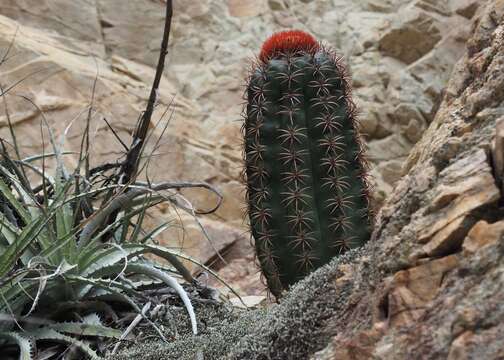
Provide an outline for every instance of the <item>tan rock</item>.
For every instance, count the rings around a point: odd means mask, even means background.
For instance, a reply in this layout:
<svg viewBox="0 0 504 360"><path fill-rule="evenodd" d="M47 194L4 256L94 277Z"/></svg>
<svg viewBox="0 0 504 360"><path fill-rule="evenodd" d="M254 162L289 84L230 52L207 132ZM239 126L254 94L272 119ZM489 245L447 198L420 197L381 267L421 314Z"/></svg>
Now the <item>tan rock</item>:
<svg viewBox="0 0 504 360"><path fill-rule="evenodd" d="M467 354L466 349L467 343L473 339L474 335L473 331L466 331L455 339L452 343L450 349L447 360L469 360L469 354Z"/></svg>
<svg viewBox="0 0 504 360"><path fill-rule="evenodd" d="M218 272L220 278L226 283L231 285L238 294L243 295L268 297L268 294L265 281L261 276L259 269L254 260L255 259L253 254L249 254L242 258L235 258L227 262ZM227 287L221 282L212 278L210 284L229 296L233 295ZM227 254L225 257L228 258Z"/></svg>
<svg viewBox="0 0 504 360"><path fill-rule="evenodd" d="M192 18L202 17L209 14L208 13L210 9L210 5L208 0L204 0L195 2L188 2L181 0L174 0L174 9L175 13L180 12Z"/></svg>
<svg viewBox="0 0 504 360"><path fill-rule="evenodd" d="M448 175L444 183L439 186L433 191L431 208L430 212L438 210L436 213L431 215L431 225L424 228L418 236L418 242L427 242L434 234L462 216L486 204L490 204L498 200L500 196L500 191L496 188L494 179L484 151L480 150L470 157L461 160L454 163L442 171Z"/></svg>
<svg viewBox="0 0 504 360"><path fill-rule="evenodd" d="M422 253L430 257L440 256L456 252L460 247L468 230L468 223L470 223L470 216L465 215L456 219L448 224L434 235L427 244L422 247Z"/></svg>
<svg viewBox="0 0 504 360"><path fill-rule="evenodd" d="M253 2L245 0L228 0L228 4L229 12L231 16L239 17L256 16L260 14L266 10L267 6L266 1L262 0L253 1Z"/></svg>
<svg viewBox="0 0 504 360"><path fill-rule="evenodd" d="M243 236L242 232L220 222L207 219L201 219L200 222L207 234L208 238L195 220L186 215L181 215L178 220L174 225L166 230L163 238L167 240L160 239L160 244L179 250L183 253L189 255L198 261L205 265L211 265L226 253L234 243L240 240ZM202 271L197 265L188 261L184 263L195 273Z"/></svg>
<svg viewBox="0 0 504 360"><path fill-rule="evenodd" d="M338 267L338 268L342 273L342 275L337 277L335 280L336 284L340 286L344 284L346 282L351 281L354 275L352 266L348 264L343 264Z"/></svg>
<svg viewBox="0 0 504 360"><path fill-rule="evenodd" d="M378 62L376 49L380 35L388 26L388 19L379 12L365 11L350 11L345 13L342 19L346 35L341 44L341 51L349 56L356 55L366 58L374 57L374 62ZM374 78L370 77L367 82L373 82ZM376 50L374 52L366 52L372 49ZM372 66L369 70L373 69ZM367 62L369 66L369 60Z"/></svg>
<svg viewBox="0 0 504 360"><path fill-rule="evenodd" d="M366 2L367 4L366 5L368 9L374 11L378 12L391 13L397 11L397 9L402 7L406 5L411 1L407 0L371 0Z"/></svg>
<svg viewBox="0 0 504 360"><path fill-rule="evenodd" d="M422 116L416 105L411 103L402 102L397 104L393 111L393 119L399 124L404 126L409 124L413 120L419 121L423 121Z"/></svg>
<svg viewBox="0 0 504 360"><path fill-rule="evenodd" d="M480 249L484 247L501 241L504 234L504 222L500 221L492 224L490 224L483 220L481 220L474 225L469 232L464 240L462 245L464 252L467 256L476 252Z"/></svg>
<svg viewBox="0 0 504 360"><path fill-rule="evenodd" d="M402 174L401 173L402 161L398 160L389 160L391 161L384 162L379 165L378 169L382 175L384 181L389 184L394 185L400 178Z"/></svg>
<svg viewBox="0 0 504 360"><path fill-rule="evenodd" d="M424 129L425 131L425 126L423 121L414 119L411 119L405 129L405 135L407 139L413 143L415 143L419 140L420 140L423 134Z"/></svg>
<svg viewBox="0 0 504 360"><path fill-rule="evenodd" d="M374 134L378 125L379 117L376 112L369 108L369 106L365 107L364 103L361 102L360 106L363 108L366 108L366 110L363 110L359 116L360 130L363 135L367 137L372 137ZM371 103L367 103L368 105Z"/></svg>
<svg viewBox="0 0 504 360"><path fill-rule="evenodd" d="M397 59L407 64L411 64L429 52L442 38L438 21L427 12L409 11L404 11L391 28L382 35L379 42L379 49L383 54Z"/></svg>
<svg viewBox="0 0 504 360"><path fill-rule="evenodd" d="M478 8L481 4L479 0L458 0L456 1L451 1L452 12L453 11L456 13L469 19L473 17L475 14Z"/></svg>
<svg viewBox="0 0 504 360"><path fill-rule="evenodd" d="M414 321L418 320L424 312L428 302L432 300L437 294L445 273L455 268L458 264L458 258L454 255L450 255L407 270L400 271L394 275L390 282L388 296L388 310L390 327L412 325Z"/></svg>
<svg viewBox="0 0 504 360"><path fill-rule="evenodd" d="M29 1L5 0L0 5L0 14L15 20L20 24L34 28L37 28L50 33L62 43L76 50L90 52L102 58L105 54L105 45L101 33L101 28L104 24L100 24L99 13L97 7L84 0L78 0L70 2L63 0L42 0L34 2Z"/></svg>
<svg viewBox="0 0 504 360"><path fill-rule="evenodd" d="M482 329L478 331L471 330L467 330L454 339L451 345L447 360L469 360L477 358L486 359L495 359L501 360L504 356L504 350L500 344L502 343L502 325L498 325L487 329Z"/></svg>
<svg viewBox="0 0 504 360"><path fill-rule="evenodd" d="M350 339L334 338L329 347L315 354L311 359L314 360L330 360L334 359L343 360L367 360L373 358L374 347L376 342L383 334L383 329L381 324L376 324L372 329L365 331L358 332L355 336Z"/></svg>
<svg viewBox="0 0 504 360"><path fill-rule="evenodd" d="M369 151L372 161L383 161L392 158L398 159L396 158L406 157L410 149L410 144L403 137L398 134L394 134L384 139L375 141L374 141L369 144Z"/></svg>
<svg viewBox="0 0 504 360"><path fill-rule="evenodd" d="M441 2L437 0L419 0L414 3L414 6L425 10L430 12L434 12L439 14L441 15L448 16L450 15L452 10L450 8L448 3L446 2Z"/></svg>
<svg viewBox="0 0 504 360"><path fill-rule="evenodd" d="M282 0L268 0L268 5L271 10L274 11L284 10L286 6L285 2Z"/></svg>
<svg viewBox="0 0 504 360"><path fill-rule="evenodd" d="M153 1L143 2L133 1L123 2L120 0L98 0L95 5L99 15L99 20L102 24L101 31L103 36L103 40L109 53L112 52L116 55L145 64L155 66L157 60L156 51L160 46L160 39L162 35L165 11L163 2L159 1ZM177 2L173 5L177 7Z"/></svg>

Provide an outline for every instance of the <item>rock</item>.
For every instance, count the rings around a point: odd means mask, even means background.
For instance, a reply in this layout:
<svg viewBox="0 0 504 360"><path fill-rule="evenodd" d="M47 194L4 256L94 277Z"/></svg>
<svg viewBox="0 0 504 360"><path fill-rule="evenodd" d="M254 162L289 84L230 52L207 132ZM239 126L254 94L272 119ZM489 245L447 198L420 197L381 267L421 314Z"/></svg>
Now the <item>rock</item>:
<svg viewBox="0 0 504 360"><path fill-rule="evenodd" d="M331 360L335 359L342 360L366 360L372 358L375 344L383 335L386 325L382 323L377 324L370 330L360 332L352 339L339 338L337 337L329 344L327 348L316 353L314 355L311 359L314 360Z"/></svg>
<svg viewBox="0 0 504 360"><path fill-rule="evenodd" d="M420 112L416 106L412 103L400 102L402 103L397 104L393 111L393 118L398 124L403 126L408 125L413 121L419 123L423 122L423 118Z"/></svg>
<svg viewBox="0 0 504 360"><path fill-rule="evenodd" d="M233 289L242 295L259 296L265 296L270 297L267 290L265 279L262 278L255 256L255 251L248 231L243 230L240 237L224 255L226 263L217 261L212 265L221 279L228 284L232 285ZM232 296L229 289L221 282L216 279L210 279L210 285L217 288L225 294Z"/></svg>
<svg viewBox="0 0 504 360"><path fill-rule="evenodd" d="M504 357L504 351L500 345L504 339L503 340L502 333L504 326L499 325L487 330L483 330L477 333L470 330L464 332L453 341L448 356L447 360L468 360L480 357L486 359L499 359Z"/></svg>
<svg viewBox="0 0 504 360"><path fill-rule="evenodd" d="M445 21L452 29L457 29L457 31L450 31L445 34L443 38L433 49L433 50L407 68L409 73L418 83L424 94L432 103L438 101L450 77L453 64L457 62L462 54L463 45L467 41L469 28L467 20L454 16ZM432 114L427 109L423 112L429 116L428 122L432 121Z"/></svg>
<svg viewBox="0 0 504 360"><path fill-rule="evenodd" d="M410 64L427 54L442 39L439 23L436 19L427 12L409 11L404 11L397 17L397 21L381 37L379 41L379 49L384 55L393 57L407 64Z"/></svg>
<svg viewBox="0 0 504 360"><path fill-rule="evenodd" d="M387 195L391 190L392 186L387 183L383 178L383 176L377 167L370 171L370 179L373 190L374 188L372 199L372 209L376 212L380 209Z"/></svg>
<svg viewBox="0 0 504 360"><path fill-rule="evenodd" d="M164 234L164 238L169 239L169 241L163 240L158 241L160 244L171 248L178 249L185 254L189 254L195 260L205 265L210 266L229 251L233 244L242 239L242 233L234 228L226 225L220 222L207 219L201 219L200 222L209 237L207 238L199 225L190 216L184 215L178 220L184 225L180 226L175 225L167 229ZM190 261L184 261L185 265L192 271L196 273L205 272L198 265Z"/></svg>
<svg viewBox="0 0 504 360"><path fill-rule="evenodd" d="M258 296L268 296L265 280L263 279L254 259L254 255L251 254L241 259L235 259L227 260L227 263L218 272L219 277L236 291L239 295ZM219 289L224 294L228 296L232 296L230 289L221 282L213 279L210 284Z"/></svg>
<svg viewBox="0 0 504 360"><path fill-rule="evenodd" d="M365 52L376 50L379 38L379 34L387 28L387 19L380 13L368 11L354 11L352 12L347 12L341 20L344 31L344 40L340 45L340 51L347 56L359 55L360 56L366 56Z"/></svg>
<svg viewBox="0 0 504 360"><path fill-rule="evenodd" d="M370 110L367 110L359 115L359 123L360 127L359 128L362 135L367 138L373 136L378 126L378 122L379 122L377 113L374 112Z"/></svg>
<svg viewBox="0 0 504 360"><path fill-rule="evenodd" d="M504 234L504 222L500 221L492 224L490 224L483 220L481 220L473 226L467 235L463 242L462 246L464 254L468 255L473 254L482 248L486 246L493 245L497 244L502 238Z"/></svg>
<svg viewBox="0 0 504 360"><path fill-rule="evenodd" d="M448 3L446 2L440 2L436 0L418 0L418 1L414 3L414 6L425 10L430 12L437 13L441 15L448 16L450 15L452 10L450 8Z"/></svg>
<svg viewBox="0 0 504 360"><path fill-rule="evenodd" d="M269 8L273 11L284 10L285 8L285 4L283 0L268 0L268 4Z"/></svg>
<svg viewBox="0 0 504 360"><path fill-rule="evenodd" d="M374 141L369 144L370 153L371 161L378 162L385 161L391 158L396 159L400 158L404 158L408 155L410 146L403 137L397 134L394 134L381 140Z"/></svg>
<svg viewBox="0 0 504 360"><path fill-rule="evenodd" d="M380 164L378 169L382 175L384 181L389 184L393 185L400 179L401 175L402 161L396 160L391 160Z"/></svg>
<svg viewBox="0 0 504 360"><path fill-rule="evenodd" d="M452 11L466 18L471 19L475 14L477 10L480 5L480 1L478 0L458 0L454 1L451 1Z"/></svg>
<svg viewBox="0 0 504 360"><path fill-rule="evenodd" d="M436 190L432 192L432 201L428 211L432 214L427 217L429 224L418 234L418 241L422 243L434 241L424 248L430 252L441 251L442 246L456 246L456 242L461 242L464 236L463 230L467 224L467 219L460 219L482 206L492 204L500 198L500 191L496 188L494 179L484 151L480 150L473 155L452 164L441 173L446 174L444 184L440 183ZM437 232L441 233L435 239L431 239ZM449 224L457 220L458 226Z"/></svg>
<svg viewBox="0 0 504 360"><path fill-rule="evenodd" d="M389 288L387 292L387 301L388 307L387 312L390 327L410 326L420 319L425 312L429 302L434 299L438 292L444 277L447 272L452 270L458 266L458 261L456 255L451 255L440 259L430 261L425 264L405 270L397 272L390 281Z"/></svg>
<svg viewBox="0 0 504 360"><path fill-rule="evenodd" d="M97 8L93 2L92 6L87 0L77 0L69 3L64 0L43 0L35 2L27 1L7 0L0 3L0 14L15 20L21 24L33 28L37 28L50 34L67 47L79 51L86 51L103 58L105 54L105 45L101 33L103 24L100 23L99 13Z"/></svg>
<svg viewBox="0 0 504 360"><path fill-rule="evenodd" d="M413 143L415 143L419 140L421 139L424 129L425 131L425 126L423 123L423 121L419 121L411 118L405 130L405 135L408 140Z"/></svg>
<svg viewBox="0 0 504 360"><path fill-rule="evenodd" d="M448 356L448 360L468 359L468 355L466 351L466 348L469 343L474 340L474 333L471 331L466 331L455 339L452 343Z"/></svg>
<svg viewBox="0 0 504 360"><path fill-rule="evenodd" d="M400 0L402 1L394 0L370 0L372 1L367 1L366 8L372 11L388 13L395 12L399 8L406 5L409 1L410 0Z"/></svg>
<svg viewBox="0 0 504 360"><path fill-rule="evenodd" d="M266 2L261 0L252 2L244 0L228 0L228 7L230 15L236 17L256 16L259 15L266 10ZM271 1L270 4L271 7Z"/></svg>
<svg viewBox="0 0 504 360"><path fill-rule="evenodd" d="M157 59L156 54L160 46L159 40L162 36L165 12L164 11L164 3L151 1L147 2L131 2L123 3L119 0L97 0L95 6L97 13L97 17L102 25L100 31L104 43L108 53L116 55L145 64L155 66Z"/></svg>
<svg viewBox="0 0 504 360"><path fill-rule="evenodd" d="M430 257L434 257L456 252L460 247L464 238L473 222L471 217L468 215L462 215L449 223L435 234L421 250L421 254Z"/></svg>

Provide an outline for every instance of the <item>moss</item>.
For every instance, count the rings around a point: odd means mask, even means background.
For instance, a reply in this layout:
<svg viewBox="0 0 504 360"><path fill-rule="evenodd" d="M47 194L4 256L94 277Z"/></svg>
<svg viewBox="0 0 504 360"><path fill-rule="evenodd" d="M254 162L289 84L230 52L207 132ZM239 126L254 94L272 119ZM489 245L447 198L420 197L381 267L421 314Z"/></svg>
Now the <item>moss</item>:
<svg viewBox="0 0 504 360"><path fill-rule="evenodd" d="M198 359L198 352L204 360L215 359L303 359L326 346L330 336L326 330L326 321L345 307L353 285L349 283L336 289L334 278L339 275L338 264L349 263L368 251L367 246L362 249L352 250L319 269L293 287L280 303L266 310L239 311L230 309L222 305L197 305L196 310L199 321L203 326L201 333L197 336L191 335L188 327L179 330L179 338L170 344L157 341L136 343L134 347L125 350L111 359L120 360L141 358L142 360L181 359ZM181 311L175 318L176 323L184 324L188 321L181 316L185 314Z"/></svg>
<svg viewBox="0 0 504 360"><path fill-rule="evenodd" d="M305 359L328 344L330 336L326 330L327 326L326 321L346 305L353 286L350 282L336 289L335 278L339 276L338 265L351 262L365 252L367 247L363 248L350 251L340 257L335 258L328 264L324 266L294 286L279 305L271 308L266 317L255 325L251 332L236 345L228 356L229 359L245 359L249 360L272 359Z"/></svg>
<svg viewBox="0 0 504 360"><path fill-rule="evenodd" d="M261 320L265 314L265 310L254 310L249 311L230 308L224 305L206 304L198 304L195 308L200 333L195 337L191 332L187 316L183 309L172 313L173 317L172 321L177 325L177 334L176 338L172 332L173 324L165 324L164 328L168 331L166 337L175 341L168 343L161 342L154 334L150 328L146 328L148 341L136 341L131 347L124 349L115 356L108 358L116 360L139 359L145 360L172 359L194 359L199 352L205 355L203 359L221 359L240 338L245 336L251 325Z"/></svg>

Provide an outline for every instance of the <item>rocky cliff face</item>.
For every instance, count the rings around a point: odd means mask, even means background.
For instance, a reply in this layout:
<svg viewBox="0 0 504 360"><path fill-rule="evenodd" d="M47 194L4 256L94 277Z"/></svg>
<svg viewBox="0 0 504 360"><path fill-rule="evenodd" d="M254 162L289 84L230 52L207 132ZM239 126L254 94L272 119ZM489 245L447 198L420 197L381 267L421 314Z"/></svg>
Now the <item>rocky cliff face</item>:
<svg viewBox="0 0 504 360"><path fill-rule="evenodd" d="M169 129L150 172L154 180L175 179L204 180L218 186L226 198L216 216L204 221L217 248L222 251L234 248L228 258L231 265L221 271L231 282L239 271L251 294L262 290L251 261L248 239L243 233L242 198L243 188L240 183L241 153L239 132L243 85L249 61L255 56L262 41L274 31L290 28L304 29L341 51L352 72L355 99L359 107L362 130L367 139L376 187L376 203L381 204L401 175L403 165L411 149L434 118L453 65L463 53L470 24L480 2L476 0L333 0L175 1L175 14L168 62L155 119L161 118L167 104L172 104L168 116L173 112ZM119 0L49 0L31 1L7 0L0 4L0 47L6 50L14 37L14 45L0 68L1 85L6 88L24 79L11 90L7 104L26 154L41 150L40 122L42 111L59 133L75 118L68 139L70 149L76 150L86 108L91 105L96 135L93 156L98 161L114 160L122 149L102 119L106 119L126 142L145 103L160 42L164 12L162 0L123 1ZM170 245L183 246L184 251L207 263L215 260L215 253L192 222L186 222L185 234L175 229L165 234L161 241ZM190 193L190 197L198 207L209 208L216 199L203 193ZM2 136L7 136L6 117L1 117L0 122ZM38 109L18 95L27 95L39 105ZM97 76L97 92L91 104L91 90ZM159 216L166 216L168 209L160 209ZM156 128L153 133L158 136L162 129ZM75 164L75 158L68 156L68 161Z"/></svg>
<svg viewBox="0 0 504 360"><path fill-rule="evenodd" d="M466 54L458 63L447 88L445 98L434 120L407 160L405 168L408 173L399 183L382 210L373 241L373 255L368 259L379 275L374 279L363 279L352 270L344 281L354 281L352 298L357 299L344 316L349 322L343 322L337 315L328 325L336 334L329 348L313 356L314 359L405 359L499 359L504 357L502 320L504 316L501 306L504 296L501 286L504 282L502 200L502 128L504 124L504 51L504 1L488 1L479 13L473 27ZM358 329L358 318L367 322L365 329ZM366 262L361 260L361 264L353 269L362 268Z"/></svg>

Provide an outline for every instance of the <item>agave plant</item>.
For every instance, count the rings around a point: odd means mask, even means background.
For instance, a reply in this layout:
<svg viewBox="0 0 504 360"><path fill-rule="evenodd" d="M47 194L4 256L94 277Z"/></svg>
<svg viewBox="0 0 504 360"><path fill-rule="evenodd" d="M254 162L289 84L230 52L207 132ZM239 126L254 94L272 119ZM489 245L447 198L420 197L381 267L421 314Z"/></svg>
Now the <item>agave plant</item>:
<svg viewBox="0 0 504 360"><path fill-rule="evenodd" d="M142 311L147 300L138 289L148 282L165 283L177 292L189 314L193 333L197 333L195 314L188 295L179 283L180 278L194 283L190 273L179 260L177 251L156 245L151 241L169 225L169 220L147 232L141 227L147 209L163 201L168 201L191 212L190 206L184 204L176 190L185 185L178 183L149 184L137 182L126 186L110 183L105 185L95 180L103 171L88 171L86 175L81 175L80 166L71 174L65 169L62 152L53 139L54 153L22 159L13 159L2 142L0 165L0 354L8 354L16 346L21 359L32 359L37 347L39 355L47 351L57 353L70 346L79 348L81 352L92 358L99 358L98 352L88 343L94 336L122 340L126 333L112 326L119 318L113 304L126 305L139 315L137 321L144 318L163 336L161 331ZM48 175L44 164L40 169L35 163L50 157L55 158L57 166L55 176ZM40 186L32 187L26 173L27 169L34 171L42 178ZM116 188L122 189L96 208L96 203ZM165 259L165 263L157 262L147 253ZM110 222L110 213L120 213ZM59 347L46 347L47 344L64 344ZM190 184L207 188L207 184ZM146 301L140 305L138 298Z"/></svg>
<svg viewBox="0 0 504 360"><path fill-rule="evenodd" d="M0 139L0 359L17 358L23 360L61 358L63 354L66 359L89 357L95 359L106 353L103 339L109 339L108 344L116 344L113 352L139 322L145 320L164 339L163 332L149 316L150 306L155 305L151 314L162 305L141 290L146 286L169 285L181 299L189 315L192 332L197 333L196 317L188 295L180 283L184 281L198 285L178 258L189 259L176 250L156 245L153 239L170 225L169 220L147 231L142 224L148 208L165 201L195 216L197 212L178 190L185 187L200 187L215 192L219 199L216 209L222 199L218 192L205 183L154 183L137 181L139 165L156 99L166 54L172 11L172 2L167 0L166 19L158 68L147 107L139 122L125 161L89 168L89 128L92 106L90 106L77 166L71 173L66 169L63 159L67 154L63 149L66 130L58 144L42 112L39 108L52 145L53 153L21 158L5 102L6 114L12 139L9 150L5 140ZM132 309L134 316L128 327L124 326L123 308ZM55 172L52 177L47 171L49 158L55 163ZM0 96L4 99L9 89L0 88ZM29 98L21 97L36 106ZM34 175L38 183L34 187Z"/></svg>
<svg viewBox="0 0 504 360"><path fill-rule="evenodd" d="M193 215L198 224L197 212L192 205L178 190L189 187L203 188L217 194L218 200L216 207L203 213L214 212L219 206L223 196L206 183L165 182L156 184L136 180L142 170L141 163L144 146L149 138L148 131L155 105L167 50L172 12L172 0L166 1L166 18L158 66L147 106L138 123L124 161L91 168L89 157L89 128L93 106L91 102L80 149L76 168L70 173L65 166L64 142L68 127L57 143L41 108L42 123L49 135L52 152L25 158L21 157L5 101L6 116L11 134L12 144L0 138L0 359L9 359L17 357L22 360L62 358L68 359L97 358L108 353L106 346L115 344L112 353L116 351L120 343L130 335L134 327L142 320L149 324L166 341L162 328L155 323L154 316L163 305L158 298L149 295L158 288L167 285L179 296L189 315L192 333L197 334L197 322L190 298L180 283L184 281L192 284L195 290L200 286L178 258L195 261L179 252L156 244L155 237L171 225L169 220L148 230L144 226L146 210L164 201ZM51 176L48 172L48 160L55 164L55 173ZM5 90L0 86L0 98L4 98L11 88ZM22 95L14 95L22 98L37 108L33 101ZM215 275L210 269L198 264L209 273ZM4 54L5 59L11 47ZM147 164L152 156L147 156Z"/></svg>

